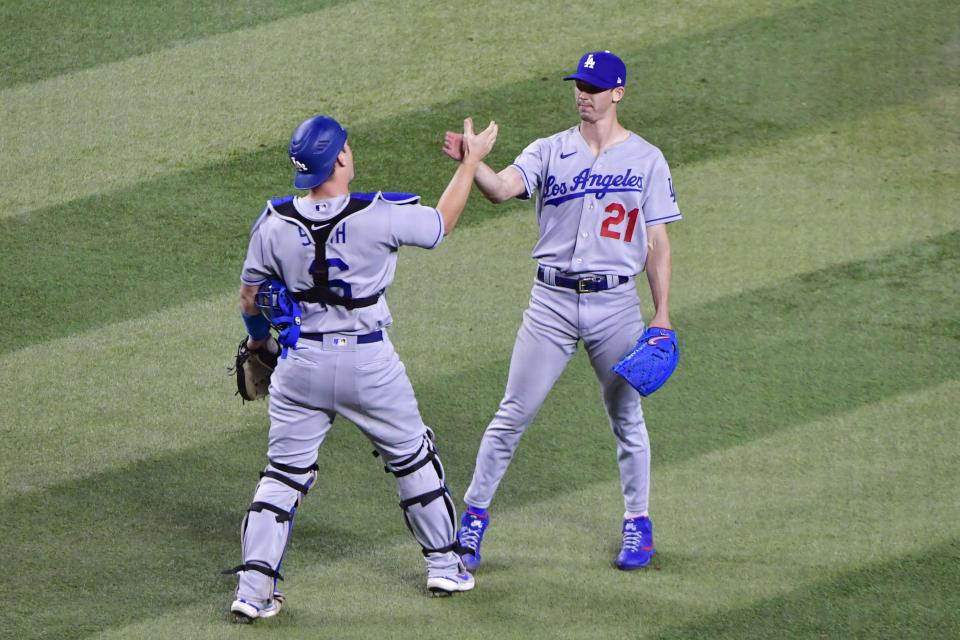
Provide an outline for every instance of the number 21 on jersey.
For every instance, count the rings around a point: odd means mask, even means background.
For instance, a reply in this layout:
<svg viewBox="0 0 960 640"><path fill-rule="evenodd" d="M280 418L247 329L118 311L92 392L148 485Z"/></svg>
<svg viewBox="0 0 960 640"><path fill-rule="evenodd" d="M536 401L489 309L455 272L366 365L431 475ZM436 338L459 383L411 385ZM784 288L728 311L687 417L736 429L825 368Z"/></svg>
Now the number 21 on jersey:
<svg viewBox="0 0 960 640"><path fill-rule="evenodd" d="M605 208L606 212L611 213L602 223L600 235L617 240L622 240L627 243L632 241L639 213L639 209L635 208L627 212L624 206L619 203L612 203ZM621 226L625 218L627 219L626 227L622 234L619 227Z"/></svg>

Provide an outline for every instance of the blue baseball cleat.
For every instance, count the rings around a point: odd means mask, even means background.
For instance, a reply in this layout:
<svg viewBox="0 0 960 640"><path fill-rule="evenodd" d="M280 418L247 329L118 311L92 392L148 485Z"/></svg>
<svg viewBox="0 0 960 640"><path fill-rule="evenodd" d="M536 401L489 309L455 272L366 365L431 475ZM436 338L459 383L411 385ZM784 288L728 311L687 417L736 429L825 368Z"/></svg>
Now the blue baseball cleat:
<svg viewBox="0 0 960 640"><path fill-rule="evenodd" d="M462 562L469 572L476 571L481 561L480 547L484 533L489 523L489 514L480 515L467 510L461 517L461 526L457 534L457 541L461 549L460 554Z"/></svg>
<svg viewBox="0 0 960 640"><path fill-rule="evenodd" d="M655 553L652 521L646 516L624 520L622 532L623 538L622 548L616 559L616 566L622 570L632 570L646 567L652 559Z"/></svg>

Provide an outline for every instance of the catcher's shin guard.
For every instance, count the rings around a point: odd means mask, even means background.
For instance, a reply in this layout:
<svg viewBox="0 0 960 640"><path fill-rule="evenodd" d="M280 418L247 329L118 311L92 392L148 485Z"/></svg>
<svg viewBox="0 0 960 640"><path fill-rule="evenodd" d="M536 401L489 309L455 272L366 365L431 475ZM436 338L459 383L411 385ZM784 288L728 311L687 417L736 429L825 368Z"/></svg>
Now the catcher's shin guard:
<svg viewBox="0 0 960 640"><path fill-rule="evenodd" d="M431 437L426 434L417 452L405 458L386 462L385 469L396 477L401 506L406 524L420 545L431 574L456 574L460 564L455 542L456 522L455 505L445 482L444 470Z"/></svg>
<svg viewBox="0 0 960 640"><path fill-rule="evenodd" d="M224 573L237 573L239 577L236 597L255 602L265 602L271 599L276 589L276 581L282 579L280 569L292 531L293 519L302 499L316 480L316 463L306 468L293 467L271 461L263 471L252 502L241 524L241 545L244 563Z"/></svg>

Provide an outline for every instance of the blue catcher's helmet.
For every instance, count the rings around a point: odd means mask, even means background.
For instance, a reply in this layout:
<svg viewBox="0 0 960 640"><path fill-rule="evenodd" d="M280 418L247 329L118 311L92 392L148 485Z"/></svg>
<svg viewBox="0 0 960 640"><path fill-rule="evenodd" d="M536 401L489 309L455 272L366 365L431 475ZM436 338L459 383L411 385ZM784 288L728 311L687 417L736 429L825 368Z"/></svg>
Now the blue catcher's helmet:
<svg viewBox="0 0 960 640"><path fill-rule="evenodd" d="M282 357L286 356L287 348L294 348L299 338L301 330L301 310L299 304L290 294L282 281L274 279L262 284L255 298L256 303L273 328L278 331L277 341L283 347Z"/></svg>
<svg viewBox="0 0 960 640"><path fill-rule="evenodd" d="M310 189L318 186L328 179L333 172L337 156L343 148L347 139L347 133L341 124L331 117L323 115L316 115L302 122L292 134L288 149L290 159L296 170L293 185L299 189Z"/></svg>

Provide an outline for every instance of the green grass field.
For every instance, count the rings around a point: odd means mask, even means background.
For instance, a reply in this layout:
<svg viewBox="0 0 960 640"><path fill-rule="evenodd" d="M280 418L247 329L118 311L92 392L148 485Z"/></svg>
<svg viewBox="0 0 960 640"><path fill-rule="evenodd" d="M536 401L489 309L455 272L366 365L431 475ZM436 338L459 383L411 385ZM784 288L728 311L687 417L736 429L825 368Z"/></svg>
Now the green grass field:
<svg viewBox="0 0 960 640"><path fill-rule="evenodd" d="M712 2L460 3L347 1L13 2L0 5L0 432L0 548L9 565L0 584L0 638L781 638L960 638L960 124L960 4L946 0L720 0ZM578 353L546 402L497 495L475 592L443 600L427 597L421 554L402 523L394 487L355 428L339 423L320 453L320 481L301 509L285 567L287 604L281 616L240 629L227 621L234 580L218 572L239 562L238 526L266 457L266 404L240 405L226 371L241 333L235 293L248 229L267 199L291 192L286 143L293 126L312 113L331 113L348 126L357 164L356 190L410 190L435 203L455 166L440 154L442 134L468 116L501 124L490 165L504 167L527 143L576 122L570 87L560 80L586 49L610 48L625 59L630 75L620 120L661 148L671 164L684 221L671 226L674 255L673 315L684 356L673 380L645 403L655 465L651 511L658 531L655 567L628 574L613 569L622 509L613 444L589 362ZM489 205L475 192L459 228L436 252L403 251L390 299L395 342L411 376L426 422L436 429L452 490L460 497L469 480L479 439L503 392L510 350L531 285L536 224L530 204Z"/></svg>

